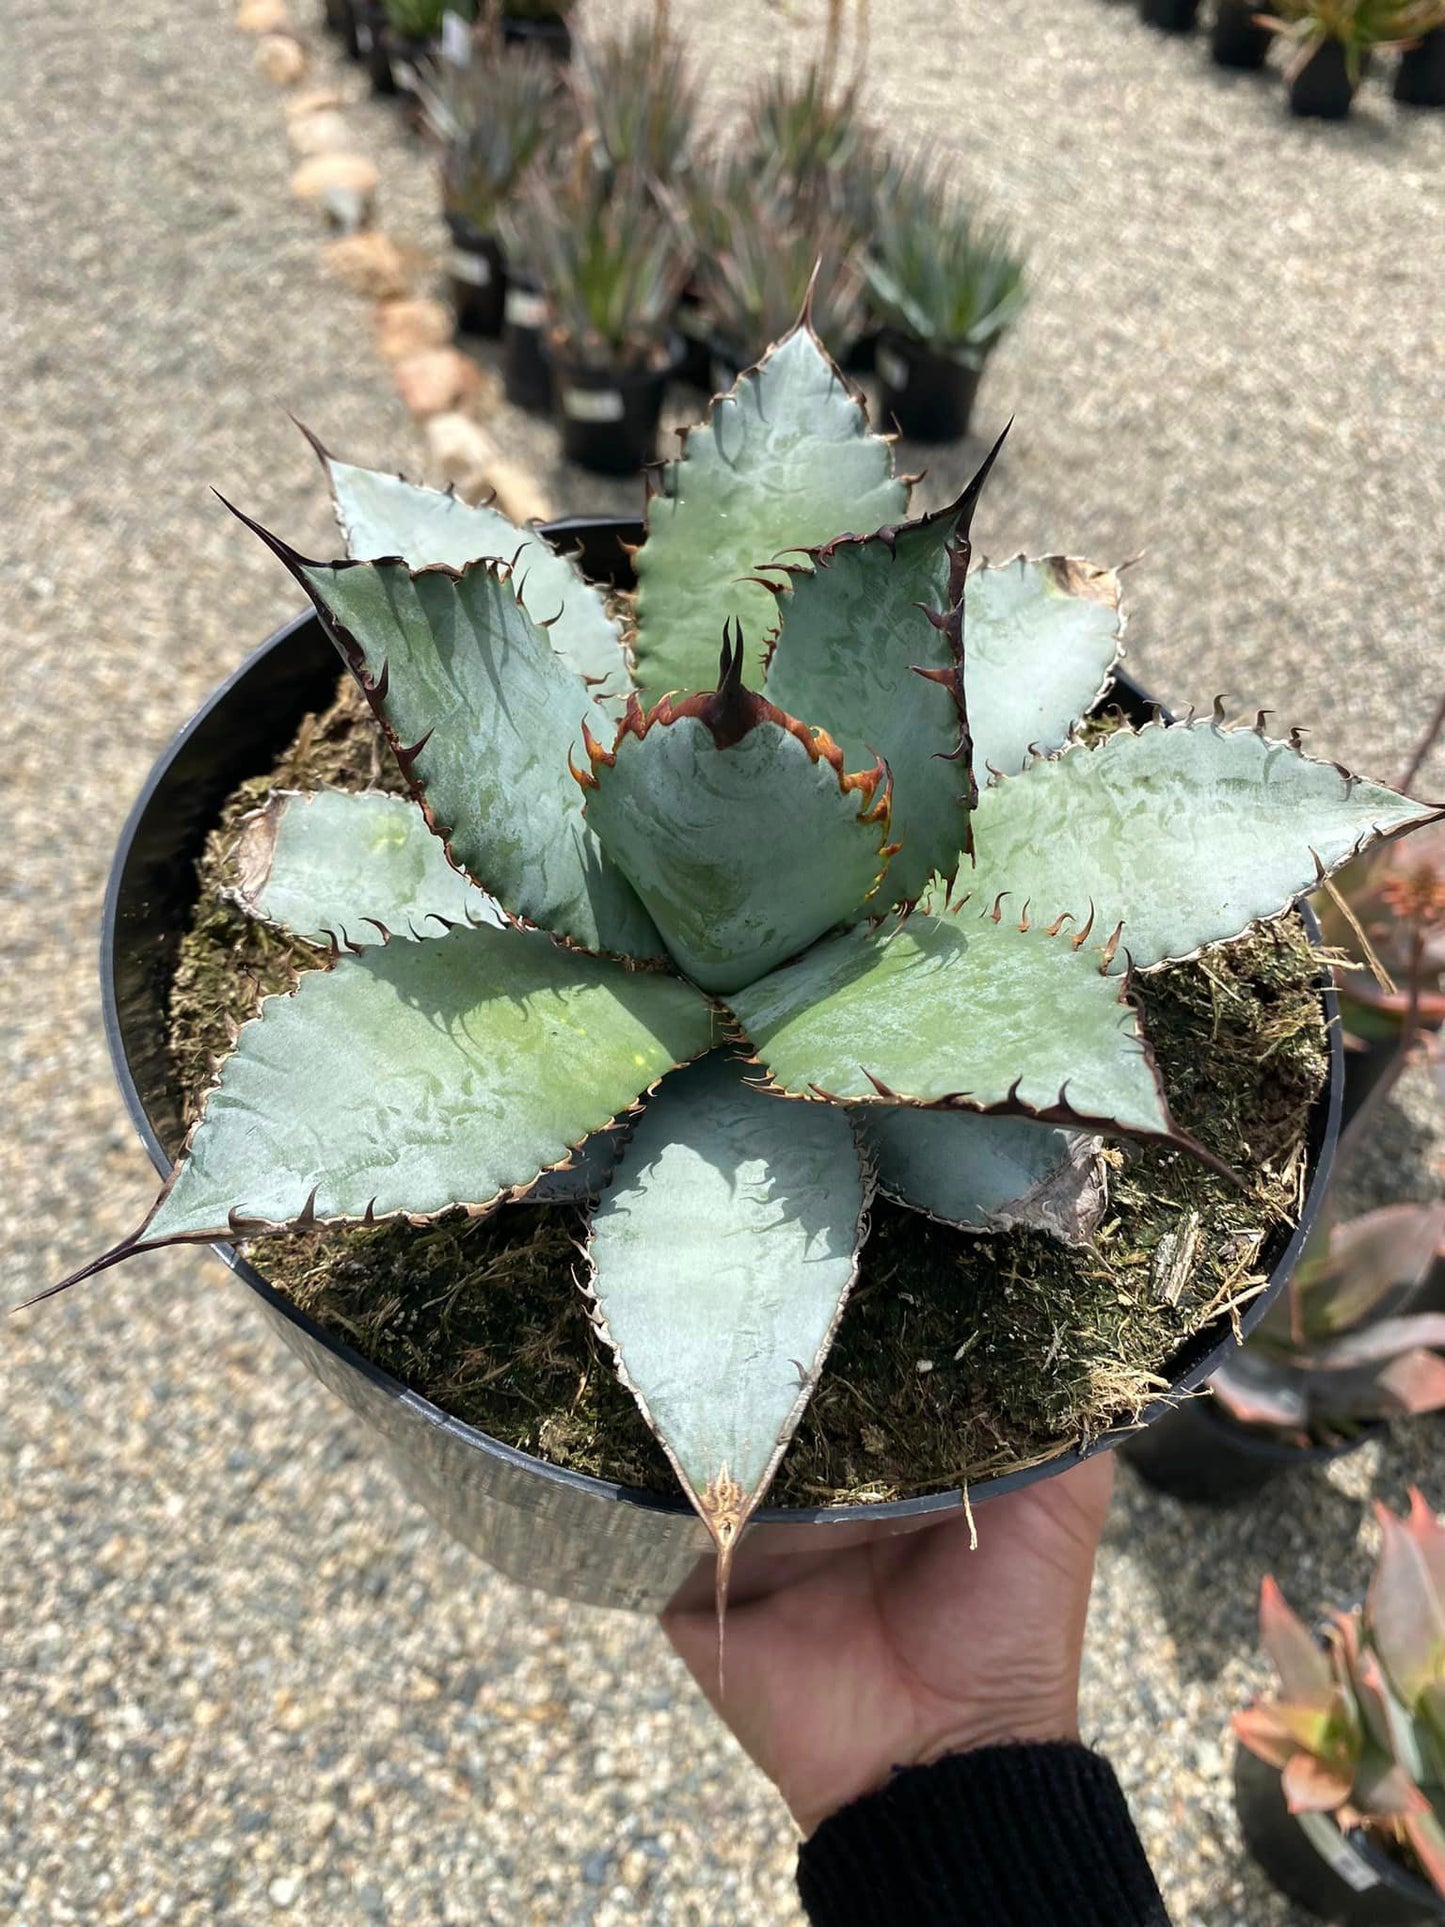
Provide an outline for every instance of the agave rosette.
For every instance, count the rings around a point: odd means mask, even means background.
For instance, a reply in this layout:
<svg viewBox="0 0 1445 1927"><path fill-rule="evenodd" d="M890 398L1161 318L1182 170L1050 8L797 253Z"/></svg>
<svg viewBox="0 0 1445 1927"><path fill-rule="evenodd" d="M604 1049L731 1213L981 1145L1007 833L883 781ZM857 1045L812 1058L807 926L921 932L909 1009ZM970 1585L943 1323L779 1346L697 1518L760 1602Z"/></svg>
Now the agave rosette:
<svg viewBox="0 0 1445 1927"><path fill-rule="evenodd" d="M544 1199L590 1200L587 1291L620 1370L724 1554L764 1493L818 1377L855 1278L873 1191L982 1234L1018 1223L1085 1240L1102 1206L1101 1137L1182 1141L1129 994L1129 974L1240 936L1372 839L1424 820L1430 811L1255 730L1157 722L1089 746L1074 731L1110 681L1123 628L1115 575L1059 556L970 570L972 516L993 455L957 502L914 520L889 446L804 324L714 405L652 495L626 634L568 561L491 510L325 457L350 560L314 563L264 535L309 594L393 749L415 801L372 794L277 797L244 830L239 894L247 909L333 951L241 1029L163 1194L140 1229L78 1277L148 1247Z"/></svg>

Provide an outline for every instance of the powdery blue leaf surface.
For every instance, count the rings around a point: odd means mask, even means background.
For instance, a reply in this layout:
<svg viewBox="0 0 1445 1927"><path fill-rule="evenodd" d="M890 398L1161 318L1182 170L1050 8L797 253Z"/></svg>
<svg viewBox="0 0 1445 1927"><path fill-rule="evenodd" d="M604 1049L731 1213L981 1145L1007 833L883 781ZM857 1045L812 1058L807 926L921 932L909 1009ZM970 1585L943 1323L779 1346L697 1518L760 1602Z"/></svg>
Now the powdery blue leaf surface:
<svg viewBox="0 0 1445 1927"><path fill-rule="evenodd" d="M1082 925L1092 907L1097 929L1108 932L1122 921L1124 934L1112 968L1149 967L1242 934L1257 920L1280 914L1319 879L1376 837L1427 821L1439 813L1255 732L1201 722L1117 732L1095 747L1077 746L982 791L974 816L974 869L962 866L958 884L990 902L1006 891L1005 909L1016 918L1026 903L1034 921L1049 921L1067 911Z"/></svg>
<svg viewBox="0 0 1445 1927"><path fill-rule="evenodd" d="M1174 1135L1156 1068L1119 982L1100 973L1100 955L1033 925L1027 932L992 917L971 898L949 912L923 909L824 940L800 959L727 998L776 1086L795 1095L939 1105L954 1102L1147 1135Z"/></svg>
<svg viewBox="0 0 1445 1927"><path fill-rule="evenodd" d="M1065 744L1072 726L1088 714L1107 686L1119 653L1123 626L1118 575L1087 562L1056 556L1031 561L1021 556L1008 563L976 569L967 580L964 627L965 683L975 772L980 785L988 780L989 767L1008 776L1022 769L1034 747L1047 752Z"/></svg>
<svg viewBox="0 0 1445 1927"><path fill-rule="evenodd" d="M1106 1186L1096 1138L1030 1120L957 1111L878 1106L857 1108L853 1115L862 1141L875 1160L879 1189L886 1195L942 1221L979 1232L1024 1229L1041 1230L1071 1245L1084 1242L1098 1224L1106 1201Z"/></svg>
<svg viewBox="0 0 1445 1927"><path fill-rule="evenodd" d="M819 1375L856 1271L867 1188L847 1116L839 1107L802 1107L760 1094L747 1083L736 1060L716 1052L666 1081L642 1113L614 1180L594 1214L588 1246L598 1318L626 1382L726 1559L743 1524L765 1492Z"/></svg>
<svg viewBox="0 0 1445 1927"><path fill-rule="evenodd" d="M885 871L890 833L882 766L854 775L845 774L838 750L733 681L716 694L675 707L665 702L645 720L635 703L610 752L592 744L586 819L612 861L629 878L681 969L706 989L727 989L752 981L841 921L856 915ZM740 674L740 649L731 667Z"/></svg>
<svg viewBox="0 0 1445 1927"><path fill-rule="evenodd" d="M584 580L573 562L553 549L535 530L520 527L494 507L469 505L451 493L414 484L396 476L337 461L317 446L328 477L337 519L351 558L365 560L401 557L413 571L440 564L459 572L475 561L492 560L513 567L522 604L534 621L544 625L551 646L599 700L623 700L631 685L618 628L609 615L601 592Z"/></svg>
<svg viewBox="0 0 1445 1927"><path fill-rule="evenodd" d="M440 568L413 575L403 561L324 565L302 561L268 537L303 583L382 720L408 779L420 793L433 828L444 836L451 859L511 913L589 948L648 958L662 952L656 930L624 877L608 860L581 816L581 793L568 771L568 754L581 745L583 725L610 735L613 725L518 602L511 579L490 563L474 564L458 577Z"/></svg>
<svg viewBox="0 0 1445 1927"><path fill-rule="evenodd" d="M233 1219L268 1224L432 1214L454 1205L486 1206L569 1159L571 1148L608 1124L669 1070L708 1047L712 1016L705 999L678 979L568 952L539 933L480 927L418 943L396 942L303 975L294 993L267 999L225 1062L171 1184L140 1235L141 1245L227 1234Z"/></svg>
<svg viewBox="0 0 1445 1927"><path fill-rule="evenodd" d="M249 914L319 943L331 939L354 946L381 943L385 934L414 938L440 935L448 924L503 922L495 904L447 860L443 847L414 802L380 792L317 791L312 793L278 792L242 822L234 847L235 901Z"/></svg>
<svg viewBox="0 0 1445 1927"><path fill-rule="evenodd" d="M712 406L707 422L690 432L682 458L665 466L661 487L648 504L646 538L637 555L635 666L637 685L650 702L669 692L711 688L724 623L737 617L752 653L750 671L761 674L763 643L775 620L773 594L748 580L786 548L816 546L845 533L865 534L905 519L907 487L893 475L890 445L869 429L865 412L810 330L800 325Z"/></svg>

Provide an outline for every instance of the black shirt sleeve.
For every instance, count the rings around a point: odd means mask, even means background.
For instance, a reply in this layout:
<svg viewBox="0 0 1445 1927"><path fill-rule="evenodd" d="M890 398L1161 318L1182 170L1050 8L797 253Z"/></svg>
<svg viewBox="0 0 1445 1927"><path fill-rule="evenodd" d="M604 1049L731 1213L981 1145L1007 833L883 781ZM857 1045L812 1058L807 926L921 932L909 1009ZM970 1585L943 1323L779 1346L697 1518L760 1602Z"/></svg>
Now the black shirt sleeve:
<svg viewBox="0 0 1445 1927"><path fill-rule="evenodd" d="M1169 1927L1167 1914L1113 1770L1102 1757L1075 1743L988 1747L897 1772L885 1786L829 1816L800 1850L797 1886L813 1927Z"/></svg>

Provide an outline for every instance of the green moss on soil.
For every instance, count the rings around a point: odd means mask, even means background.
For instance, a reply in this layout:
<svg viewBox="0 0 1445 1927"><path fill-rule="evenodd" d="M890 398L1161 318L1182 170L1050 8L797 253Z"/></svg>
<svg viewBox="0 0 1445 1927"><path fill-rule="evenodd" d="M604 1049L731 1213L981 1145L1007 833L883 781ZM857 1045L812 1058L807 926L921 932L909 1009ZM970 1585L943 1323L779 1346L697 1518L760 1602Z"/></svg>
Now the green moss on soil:
<svg viewBox="0 0 1445 1927"><path fill-rule="evenodd" d="M775 1504L883 1500L956 1485L1049 1456L1138 1411L1161 1387L1169 1359L1205 1322L1246 1300L1264 1280L1256 1262L1267 1235L1297 1211L1304 1174L1303 1132L1328 1066L1315 956L1292 918L1223 951L1140 978L1135 989L1178 1122L1246 1178L1241 1192L1186 1155L1156 1146L1111 1151L1110 1208L1092 1247L1076 1252L1028 1232L973 1239L880 1200L855 1291L824 1374L772 1488ZM299 1306L416 1391L492 1435L561 1465L645 1487L672 1490L672 1474L594 1333L572 1275L584 1222L571 1208L513 1205L478 1223L459 1213L422 1228L400 1225L256 1241L251 1260ZM206 850L196 922L184 942L172 1003L174 1068L193 1112L234 1026L319 959L316 950L246 919L224 898L235 825L274 788L401 788L361 702L348 684L331 712L307 721L275 772L238 790Z"/></svg>

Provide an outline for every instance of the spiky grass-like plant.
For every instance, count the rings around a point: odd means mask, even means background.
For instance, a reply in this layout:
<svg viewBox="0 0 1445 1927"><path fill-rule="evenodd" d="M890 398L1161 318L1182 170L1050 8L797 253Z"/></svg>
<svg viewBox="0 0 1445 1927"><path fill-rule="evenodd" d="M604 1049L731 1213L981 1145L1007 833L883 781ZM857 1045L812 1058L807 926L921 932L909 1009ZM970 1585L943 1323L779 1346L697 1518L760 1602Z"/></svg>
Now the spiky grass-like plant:
<svg viewBox="0 0 1445 1927"><path fill-rule="evenodd" d="M665 185L685 173L699 104L699 89L686 48L670 30L665 15L638 19L610 37L580 43L580 57L586 84L582 92L582 113L597 139L599 153L611 170L635 169Z"/></svg>
<svg viewBox="0 0 1445 1927"><path fill-rule="evenodd" d="M1343 45L1350 82L1359 84L1364 56L1375 47L1407 43L1445 23L1445 0L1274 0L1263 21L1295 48L1286 70L1286 79L1294 79L1322 43L1333 40Z"/></svg>
<svg viewBox="0 0 1445 1927"><path fill-rule="evenodd" d="M895 165L879 176L873 221L868 238L866 274L874 305L883 319L943 355L977 369L1020 315L1027 300L1024 259L1009 229L999 220L980 218L959 200L934 162L921 158Z"/></svg>
<svg viewBox="0 0 1445 1927"><path fill-rule="evenodd" d="M809 329L800 325L718 402L652 493L627 632L563 558L492 511L325 457L351 559L315 563L253 526L304 588L375 714L413 796L277 794L244 828L239 901L331 953L242 1028L159 1201L132 1235L76 1277L161 1245L491 1208L515 1198L593 1199L586 1245L587 1307L727 1564L816 1386L854 1281L874 1191L977 1234L1012 1225L1086 1242L1104 1204L1100 1138L1161 1140L1184 1148L1130 994L1131 975L1238 938L1368 842L1436 814L1255 729L1157 721L1093 745L1074 734L1112 675L1122 629L1116 576L1059 555L970 571L972 519L996 450L956 502L913 520L890 451Z"/></svg>
<svg viewBox="0 0 1445 1927"><path fill-rule="evenodd" d="M552 318L551 340L565 356L584 367L617 370L656 368L664 362L672 319L687 270L687 245L672 214L658 203L649 180L635 169L613 174L596 169L584 148L572 169L558 178L535 172L526 180L515 217L529 228L532 260L544 286Z"/></svg>
<svg viewBox="0 0 1445 1927"><path fill-rule="evenodd" d="M419 91L428 125L444 147L441 169L444 210L468 222L481 234L492 234L501 208L536 159L571 144L576 134L567 97L558 91L555 65L542 54L478 45L471 63L460 68L443 61L423 80Z"/></svg>

